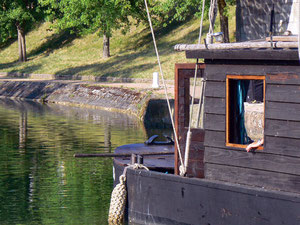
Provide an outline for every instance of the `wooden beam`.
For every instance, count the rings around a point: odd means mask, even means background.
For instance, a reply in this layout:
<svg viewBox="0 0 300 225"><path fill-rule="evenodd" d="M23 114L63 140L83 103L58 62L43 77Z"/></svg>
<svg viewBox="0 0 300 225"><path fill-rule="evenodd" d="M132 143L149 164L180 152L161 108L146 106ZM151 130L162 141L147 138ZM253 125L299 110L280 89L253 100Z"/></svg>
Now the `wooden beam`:
<svg viewBox="0 0 300 225"><path fill-rule="evenodd" d="M179 44L175 45L174 49L177 51L181 51L200 50L214 50L243 49L252 49L267 48L271 49L272 47L270 42L266 42L264 41L262 42L248 42L228 43L223 43L207 44L207 46L202 44L198 45L199 44ZM273 48L298 48L298 43L296 42L273 42Z"/></svg>
<svg viewBox="0 0 300 225"><path fill-rule="evenodd" d="M290 36L274 36L272 37L273 41L274 43L274 41L277 42L277 41L284 42L297 42L298 40L298 36L296 35L292 35ZM266 41L270 42L268 41L270 41L270 37L266 37Z"/></svg>
<svg viewBox="0 0 300 225"><path fill-rule="evenodd" d="M129 157L134 153L114 153L116 154L110 153L97 153L93 154L74 154L74 157L78 158L91 157ZM144 156L148 156L165 155L172 155L175 153L173 152L166 151L162 152L144 152L136 153L139 155Z"/></svg>

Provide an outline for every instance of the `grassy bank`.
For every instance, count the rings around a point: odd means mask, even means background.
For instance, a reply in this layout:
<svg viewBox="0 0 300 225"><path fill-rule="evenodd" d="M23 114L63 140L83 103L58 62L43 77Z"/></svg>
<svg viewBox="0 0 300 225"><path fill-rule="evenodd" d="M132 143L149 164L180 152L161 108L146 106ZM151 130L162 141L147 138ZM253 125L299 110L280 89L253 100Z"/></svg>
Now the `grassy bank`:
<svg viewBox="0 0 300 225"><path fill-rule="evenodd" d="M111 55L113 56L108 59L102 59L102 39L95 34L89 35L79 38L61 33L59 35L49 28L51 23L42 23L35 29L27 34L26 39L27 46L28 62L22 63L18 63L18 46L16 41L0 49L0 72L17 72L39 74L72 75L90 75L108 77L151 78L154 71L159 71L150 32L148 27L143 25L136 27L132 27L131 31L124 36L118 31L114 33L111 42ZM167 79L173 79L174 73L174 64L177 62L188 62L183 53L175 52L173 49L174 45L180 43L187 43L191 44L197 42L199 29L199 20L193 19L183 24L167 28L156 33L158 46L159 51L164 72ZM235 8L230 9L230 32L231 39L233 39L235 30ZM207 20L204 22L203 33L207 33L209 24ZM218 17L215 29L216 32L220 31L219 24Z"/></svg>

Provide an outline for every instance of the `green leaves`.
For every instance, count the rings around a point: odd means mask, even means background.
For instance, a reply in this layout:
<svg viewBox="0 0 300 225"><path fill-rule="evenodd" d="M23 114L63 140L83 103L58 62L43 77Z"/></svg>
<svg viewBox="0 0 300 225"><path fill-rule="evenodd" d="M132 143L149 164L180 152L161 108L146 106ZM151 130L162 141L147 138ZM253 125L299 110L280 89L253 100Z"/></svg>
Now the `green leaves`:
<svg viewBox="0 0 300 225"><path fill-rule="evenodd" d="M99 30L101 33L105 33L111 35L112 30L121 28L129 23L128 16L130 15L131 5L130 0L73 0L62 0L58 2L54 0L39 0L40 4L49 8L47 12L53 21L55 18L57 22L57 27L61 30L66 29L70 29L77 32L81 34L92 33Z"/></svg>
<svg viewBox="0 0 300 225"><path fill-rule="evenodd" d="M43 12L40 7L37 0L29 0L25 1L19 0L12 1L6 0L2 0L0 3L0 42L4 42L10 38L16 37L17 33L16 29L16 25L21 26L26 32L38 21L43 18Z"/></svg>

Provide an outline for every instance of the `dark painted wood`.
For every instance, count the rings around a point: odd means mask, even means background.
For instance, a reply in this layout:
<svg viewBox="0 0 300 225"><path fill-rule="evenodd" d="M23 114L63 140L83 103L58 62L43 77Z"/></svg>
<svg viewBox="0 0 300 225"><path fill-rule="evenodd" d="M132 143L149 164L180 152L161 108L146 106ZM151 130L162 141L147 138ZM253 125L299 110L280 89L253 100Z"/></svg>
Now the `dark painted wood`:
<svg viewBox="0 0 300 225"><path fill-rule="evenodd" d="M225 132L223 131L214 131L206 130L205 133L205 138L204 145L206 150L206 147L221 147L221 148L225 147Z"/></svg>
<svg viewBox="0 0 300 225"><path fill-rule="evenodd" d="M290 85L300 84L300 69L299 67L295 68L296 67L292 67L290 68L286 68L286 70L282 70L285 72L279 72L272 74L268 74L266 77L266 82L269 84L292 84Z"/></svg>
<svg viewBox="0 0 300 225"><path fill-rule="evenodd" d="M179 224L209 224L213 225L218 224L226 224L230 225L234 224L261 225L287 225L298 224L300 221L300 194L287 193L276 191L270 191L265 189L218 181L212 181L205 179L195 179L185 178L168 174L159 173L148 171L127 169L127 178L128 202L127 209L128 213L126 219L132 223L143 224L170 224L174 225ZM124 168L114 163L116 175L121 174ZM114 184L118 183L118 178L116 177Z"/></svg>
<svg viewBox="0 0 300 225"><path fill-rule="evenodd" d="M292 103L300 103L300 91L299 86L295 85L268 85L266 91L266 100L269 101L283 102Z"/></svg>
<svg viewBox="0 0 300 225"><path fill-rule="evenodd" d="M275 120L267 119L265 122L265 135L272 136L281 137L298 138L299 140L300 136L300 121L293 121L279 120Z"/></svg>
<svg viewBox="0 0 300 225"><path fill-rule="evenodd" d="M224 98L220 98L206 97L205 100L204 107L205 113L217 114L221 114L225 115L225 111L226 107L225 108L226 102Z"/></svg>
<svg viewBox="0 0 300 225"><path fill-rule="evenodd" d="M272 61L279 60L286 60L297 61L298 59L298 51L295 49L284 50L280 49L272 50L273 49L265 50L250 49L236 50L211 50L207 49L209 50L200 50L186 51L186 57L189 58L194 58L217 59L236 59L240 60L242 59L251 60L255 59L256 60L274 60Z"/></svg>
<svg viewBox="0 0 300 225"><path fill-rule="evenodd" d="M285 120L289 120L300 121L300 104L296 103L290 103L274 102L268 101L266 105L265 114L265 118L270 119Z"/></svg>
<svg viewBox="0 0 300 225"><path fill-rule="evenodd" d="M225 115L216 114L212 114L206 113L205 115L205 119L206 123L204 125L205 130L208 130L223 131L224 133L225 129L226 119Z"/></svg>
<svg viewBox="0 0 300 225"><path fill-rule="evenodd" d="M126 165L130 164L131 160L130 155L133 154L140 155L138 154L150 153L154 153L152 154L158 153L163 151L165 152L174 153L174 146L160 145L161 146L156 145L152 145L150 146L142 143L140 144L133 144L125 145L118 147L114 150L116 155L121 154L126 154L129 156L123 156L115 158L115 161L122 165ZM169 170L173 170L174 168L174 155L149 155L144 157L144 165L153 170L160 170L165 169L166 171Z"/></svg>
<svg viewBox="0 0 300 225"><path fill-rule="evenodd" d="M222 165L243 167L247 168L258 169L262 171L271 171L280 173L284 173L296 175L300 175L300 157L293 157L281 155L277 155L265 153L263 150L260 150L255 153L247 153L244 149L243 151L226 149L217 148L213 148L209 147L210 148L206 148L205 163L212 163ZM231 178L227 179L230 180ZM299 190L300 193L300 187Z"/></svg>
<svg viewBox="0 0 300 225"><path fill-rule="evenodd" d="M91 157L89 158L96 157L129 157L133 154L131 153L120 153L116 154L110 153L102 153L82 154L78 153L80 154L74 154L74 157L79 158L84 158ZM165 151L161 152L151 152L137 153L140 155L149 156L170 155L174 154L174 151L170 152Z"/></svg>
<svg viewBox="0 0 300 225"><path fill-rule="evenodd" d="M252 186L256 186L271 190L278 190L291 192L300 193L300 176L296 175L287 174L261 170L257 169L253 169L244 167L238 167L222 165L207 163L205 163L205 178L210 179L225 181L232 183L236 183L248 185Z"/></svg>
<svg viewBox="0 0 300 225"><path fill-rule="evenodd" d="M284 155L289 156L300 157L300 147L299 149L300 143L300 139L285 138L281 137L271 136L265 135L265 146L263 151L267 153L272 153Z"/></svg>
<svg viewBox="0 0 300 225"><path fill-rule="evenodd" d="M270 83L279 84L299 84L299 81L295 75L296 74L300 74L300 66L289 66L267 65L244 65L240 63L238 65L214 64L207 64L205 69L206 79L210 81L225 81L227 73L229 75L263 75L267 76L266 82L272 84ZM287 73L291 74L287 80L283 79L286 78L281 74L285 74Z"/></svg>
<svg viewBox="0 0 300 225"><path fill-rule="evenodd" d="M180 161L178 151L180 147L181 156L184 157L185 146L187 129L189 122L190 100L190 79L194 77L195 69L195 64L176 64L175 67L175 126L179 140L179 147L176 146L175 157L175 174L179 174L179 169ZM204 173L203 159L204 149L203 145L204 137L204 130L198 129L192 129L192 133L190 151L190 159L191 159L188 170L187 175L202 178ZM205 65L203 64L198 64L198 72L197 77L203 77Z"/></svg>
<svg viewBox="0 0 300 225"><path fill-rule="evenodd" d="M206 89L205 96L208 97L215 97L224 98L226 97L225 93L225 89L226 85L224 82L208 81L206 83Z"/></svg>
<svg viewBox="0 0 300 225"><path fill-rule="evenodd" d="M205 173L210 179L223 179L229 182L233 182L242 183L250 185L259 185L274 189L278 188L283 189L286 181L288 187L283 190L294 191L298 188L300 190L300 184L292 181L298 179L300 162L299 159L300 133L300 96L299 80L300 66L295 66L271 65L258 65L234 64L239 61L235 61L228 64L217 64L207 65L205 71L207 79L207 85L205 107L205 154L204 161L209 166L204 169L213 167L213 173ZM266 76L265 132L265 140L264 149L256 153L245 154L245 149L225 146L225 120L226 98L225 94L226 82L225 84L226 75L262 75ZM239 169L241 177L236 177L233 170L237 168ZM278 185L275 179L268 180L268 176L278 176ZM259 181L255 181L255 173ZM226 170L232 170L232 175Z"/></svg>

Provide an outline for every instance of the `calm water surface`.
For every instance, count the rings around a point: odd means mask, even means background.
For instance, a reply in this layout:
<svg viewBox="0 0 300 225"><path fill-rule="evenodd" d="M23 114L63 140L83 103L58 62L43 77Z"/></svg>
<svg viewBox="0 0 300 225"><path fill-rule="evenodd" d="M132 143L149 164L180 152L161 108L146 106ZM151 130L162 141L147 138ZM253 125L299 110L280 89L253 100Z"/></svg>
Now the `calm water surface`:
<svg viewBox="0 0 300 225"><path fill-rule="evenodd" d="M0 99L0 224L107 224L107 217L113 181L112 176L112 158L73 158L74 153L91 153L112 152L116 146L132 143L143 142L148 136L158 131L145 130L141 124L133 118L125 115L97 110L77 108L55 105L44 105L32 102L6 100Z"/></svg>

